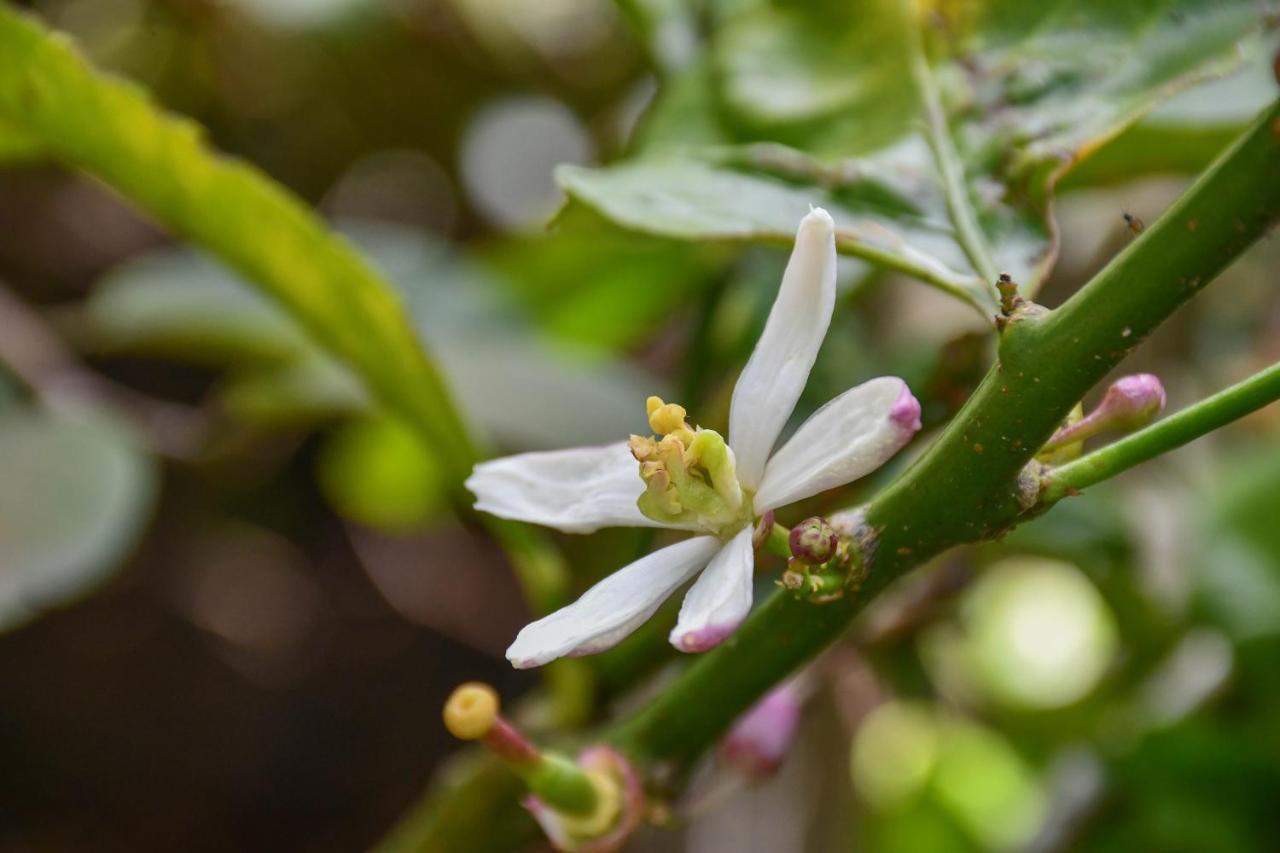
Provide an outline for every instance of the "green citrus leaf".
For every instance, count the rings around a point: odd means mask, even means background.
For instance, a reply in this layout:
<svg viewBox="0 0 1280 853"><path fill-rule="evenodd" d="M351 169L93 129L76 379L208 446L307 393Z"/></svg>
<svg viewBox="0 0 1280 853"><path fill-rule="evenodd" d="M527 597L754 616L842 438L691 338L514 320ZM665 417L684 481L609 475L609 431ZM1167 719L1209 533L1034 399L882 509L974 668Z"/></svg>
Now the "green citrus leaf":
<svg viewBox="0 0 1280 853"><path fill-rule="evenodd" d="M124 425L97 415L53 415L24 408L9 407L0 412L0 562L0 630L16 627L47 609L68 602L103 582L133 546L149 515L156 491L156 473L151 461Z"/></svg>
<svg viewBox="0 0 1280 853"><path fill-rule="evenodd" d="M857 0L851 3L735 3L718 7L703 58L665 82L630 161L601 169L564 169L560 183L571 198L632 229L690 240L787 241L808 204L828 206L841 230L840 251L913 276L964 299L986 315L994 307L993 278L1007 271L1030 293L1040 286L1057 254L1049 201L1056 183L1068 170L1169 96L1235 65L1239 46L1260 29L1263 17L1251 0L1040 4L1009 0L979 4L917 4L901 0Z"/></svg>

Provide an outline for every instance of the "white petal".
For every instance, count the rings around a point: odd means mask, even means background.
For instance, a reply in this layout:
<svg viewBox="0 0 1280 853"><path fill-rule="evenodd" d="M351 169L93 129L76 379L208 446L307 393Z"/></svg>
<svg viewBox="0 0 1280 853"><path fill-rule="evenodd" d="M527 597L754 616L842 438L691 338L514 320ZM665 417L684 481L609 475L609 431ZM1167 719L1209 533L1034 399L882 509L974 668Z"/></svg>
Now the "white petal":
<svg viewBox="0 0 1280 853"><path fill-rule="evenodd" d="M761 336L734 389L731 403L729 441L736 454L739 478L746 488L753 490L759 485L767 460L804 387L830 322L834 306L836 277L836 258L833 221L826 211L816 207L801 221L793 250L776 299Z"/></svg>
<svg viewBox="0 0 1280 853"><path fill-rule="evenodd" d="M722 545L716 537L703 536L692 538L656 551L619 570L593 586L573 603L523 628L505 654L516 669L538 666L563 656L591 654L611 647L644 623L667 597L705 566Z"/></svg>
<svg viewBox="0 0 1280 853"><path fill-rule="evenodd" d="M520 454L477 464L466 485L476 496L476 509L504 518L541 524L572 533L589 533L608 526L662 526L640 513L635 502L644 490L638 467L625 442L603 446Z"/></svg>
<svg viewBox="0 0 1280 853"><path fill-rule="evenodd" d="M749 526L734 536L714 557L706 569L685 596L677 623L669 638L674 647L687 652L700 652L715 646L736 629L749 612L751 606L754 557L752 540L753 528Z"/></svg>
<svg viewBox="0 0 1280 853"><path fill-rule="evenodd" d="M894 455L920 428L920 406L904 382L896 377L881 377L857 386L831 401L811 416L770 460L755 501L755 511L762 513L855 480L873 471Z"/></svg>

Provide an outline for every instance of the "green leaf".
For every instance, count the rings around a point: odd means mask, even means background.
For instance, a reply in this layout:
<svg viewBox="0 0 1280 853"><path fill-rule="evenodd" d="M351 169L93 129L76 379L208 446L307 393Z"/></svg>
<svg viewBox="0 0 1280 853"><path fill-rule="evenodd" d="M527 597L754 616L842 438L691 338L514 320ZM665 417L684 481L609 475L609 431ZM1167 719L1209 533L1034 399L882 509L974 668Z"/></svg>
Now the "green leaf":
<svg viewBox="0 0 1280 853"><path fill-rule="evenodd" d="M616 440L643 426L643 401L649 394L665 392L664 384L637 368L542 340L530 332L521 315L503 304L500 293L507 288L498 278L444 246L395 226L351 223L346 230L399 291L420 335L436 342L436 353L455 385L460 406L478 431L494 443L517 448L547 448ZM306 426L336 417L369 415L377 408L350 372L308 341L288 314L227 272L189 251L165 251L120 267L106 276L88 297L73 323L89 342L109 351L156 355L198 364L234 366L220 388L222 405L232 415L270 427ZM616 328L628 321L625 314L604 324Z"/></svg>
<svg viewBox="0 0 1280 853"><path fill-rule="evenodd" d="M155 499L156 478L153 464L124 425L99 415L53 415L15 406L0 411L0 528L0 631L18 626L47 609L71 601L106 580L138 538Z"/></svg>
<svg viewBox="0 0 1280 853"><path fill-rule="evenodd" d="M259 293L224 270L187 250L160 252L125 263L102 278L88 296L80 316L80 329L85 335L84 345L103 353L125 350L220 368L230 364L290 360L314 348L294 322Z"/></svg>
<svg viewBox="0 0 1280 853"><path fill-rule="evenodd" d="M664 86L632 160L601 169L564 169L560 182L571 198L632 229L690 240L788 241L809 203L829 207L840 230L839 250L915 277L967 301L985 315L994 311L993 278L1007 271L1031 294L1041 285L1057 253L1048 202L1057 181L1074 165L1171 94L1233 65L1237 46L1261 25L1251 0L1032 4L1021 0L926 7L900 0L859 0L851 3L741 3L723 7L711 34L710 72L697 62ZM718 133L701 126L688 136L680 117L696 114L716 117Z"/></svg>
<svg viewBox="0 0 1280 853"><path fill-rule="evenodd" d="M7 5L0 7L0 120L40 143L50 154L105 181L176 232L201 246L287 309L313 340L352 369L387 408L404 419L427 445L437 449L455 482L466 474L475 455L469 436L453 406L442 375L426 356L397 296L345 241L332 235L306 207L251 166L213 154L203 143L201 130L190 122L165 115L135 86L93 70L63 39Z"/></svg>
<svg viewBox="0 0 1280 853"><path fill-rule="evenodd" d="M638 161L600 170L565 165L557 171L558 182L570 196L628 228L663 237L674 238L790 244L797 224L813 205L825 206L836 221L838 250L907 273L972 302L994 309L994 302L985 298L985 286L974 276L954 268L964 263L944 224L899 209L888 215L874 202L860 200L849 186L845 202L835 194L812 186L800 187L762 174L749 174L691 159L675 161ZM758 149L735 153L764 165L773 154L809 164L798 153ZM863 198L873 195L877 186L869 180L861 189ZM916 244L903 242L902 231L910 231Z"/></svg>
<svg viewBox="0 0 1280 853"><path fill-rule="evenodd" d="M1273 46L1267 39L1252 39L1245 42L1243 67L1231 75L1179 93L1104 145L1065 177L1060 189L1121 183L1142 175L1169 173L1191 175L1199 173L1248 125L1251 120L1274 96Z"/></svg>
<svg viewBox="0 0 1280 853"><path fill-rule="evenodd" d="M624 230L587 211L585 215L553 233L504 241L486 248L483 258L495 272L502 288L514 296L541 328L559 340L605 350L617 350L643 342L672 311L685 304L711 280L723 254L680 240L655 239Z"/></svg>

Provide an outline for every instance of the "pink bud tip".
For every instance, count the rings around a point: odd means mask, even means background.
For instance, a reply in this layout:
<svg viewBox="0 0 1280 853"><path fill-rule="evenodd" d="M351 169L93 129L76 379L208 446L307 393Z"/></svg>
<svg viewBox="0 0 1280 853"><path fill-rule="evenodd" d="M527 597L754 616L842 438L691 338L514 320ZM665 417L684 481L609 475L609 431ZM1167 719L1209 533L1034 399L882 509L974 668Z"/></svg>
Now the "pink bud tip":
<svg viewBox="0 0 1280 853"><path fill-rule="evenodd" d="M1162 411L1166 402L1166 393L1159 378L1151 374L1136 374L1120 378L1108 388L1098 410L1104 413L1122 428L1135 429L1146 425Z"/></svg>
<svg viewBox="0 0 1280 853"><path fill-rule="evenodd" d="M793 682L788 682L776 688L739 719L720 745L719 754L722 760L751 779L762 779L772 775L781 765L794 740L800 719L803 701L800 691Z"/></svg>
<svg viewBox="0 0 1280 853"><path fill-rule="evenodd" d="M890 409L889 416L894 423L911 433L918 431L921 427L921 408L919 403L905 383L903 383L901 393Z"/></svg>

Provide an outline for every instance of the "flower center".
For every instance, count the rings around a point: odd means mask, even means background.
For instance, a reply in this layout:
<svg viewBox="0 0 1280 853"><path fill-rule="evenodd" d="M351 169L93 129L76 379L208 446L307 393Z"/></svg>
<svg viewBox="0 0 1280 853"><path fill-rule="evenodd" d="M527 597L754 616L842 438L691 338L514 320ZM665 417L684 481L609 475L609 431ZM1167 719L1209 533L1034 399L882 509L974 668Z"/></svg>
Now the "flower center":
<svg viewBox="0 0 1280 853"><path fill-rule="evenodd" d="M666 403L654 395L646 401L650 427L659 437L631 435L629 444L632 455L636 458L646 489L636 503L643 515L664 524L694 525L716 535L729 535L751 519L750 496L743 493L737 478L733 452L716 431L690 426L686 421L686 411L681 405Z"/></svg>

